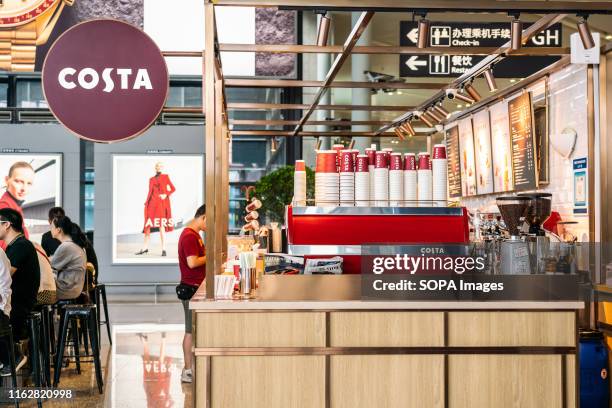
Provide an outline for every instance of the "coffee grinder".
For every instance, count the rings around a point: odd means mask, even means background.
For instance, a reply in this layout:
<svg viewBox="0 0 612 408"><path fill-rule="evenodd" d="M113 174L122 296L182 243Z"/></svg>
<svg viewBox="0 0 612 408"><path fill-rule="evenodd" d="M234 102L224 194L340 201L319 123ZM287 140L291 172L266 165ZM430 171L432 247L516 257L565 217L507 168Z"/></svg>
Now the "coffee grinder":
<svg viewBox="0 0 612 408"><path fill-rule="evenodd" d="M516 196L503 196L497 197L496 202L502 218L507 228L509 236L503 239L500 246L500 270L503 275L529 274L531 273L529 244L522 239L520 232L521 219L526 216L532 198Z"/></svg>
<svg viewBox="0 0 612 408"><path fill-rule="evenodd" d="M530 199L530 204L525 218L529 226L529 233L528 240L532 259L531 263L536 273L545 273L546 258L548 258L550 249L550 241L542 227L543 222L551 215L551 202L552 194L548 193L527 193L518 195L521 197L526 197Z"/></svg>

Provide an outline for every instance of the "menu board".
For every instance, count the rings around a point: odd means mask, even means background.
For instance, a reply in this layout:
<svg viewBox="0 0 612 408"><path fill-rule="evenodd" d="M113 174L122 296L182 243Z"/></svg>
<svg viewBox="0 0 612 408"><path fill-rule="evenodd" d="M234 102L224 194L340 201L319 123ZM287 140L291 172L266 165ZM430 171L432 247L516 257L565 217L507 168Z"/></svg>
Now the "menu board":
<svg viewBox="0 0 612 408"><path fill-rule="evenodd" d="M489 111L486 109L476 113L473 117L474 138L475 152L475 156L477 187L477 194L488 194L493 193L493 178L492 157L491 140L489 116Z"/></svg>
<svg viewBox="0 0 612 408"><path fill-rule="evenodd" d="M493 177L494 192L507 192L513 190L514 186L514 182L512 166L512 148L509 130L508 108L507 101L503 101L494 105L489 108L490 119L491 141L493 147L492 151Z"/></svg>
<svg viewBox="0 0 612 408"><path fill-rule="evenodd" d="M510 124L510 133L512 144L512 156L514 183L515 190L528 190L538 188L538 178L536 162L535 138L533 128L533 119L531 99L531 93L526 92L508 102L508 109Z"/></svg>
<svg viewBox="0 0 612 408"><path fill-rule="evenodd" d="M448 180L448 193L451 198L461 197L462 191L461 178L460 169L461 171L460 162L459 135L458 126L454 126L447 131L446 136Z"/></svg>
<svg viewBox="0 0 612 408"><path fill-rule="evenodd" d="M462 189L462 196L472 196L477 194L475 161L474 144L472 121L470 117L459 121L458 124L459 135L461 175Z"/></svg>

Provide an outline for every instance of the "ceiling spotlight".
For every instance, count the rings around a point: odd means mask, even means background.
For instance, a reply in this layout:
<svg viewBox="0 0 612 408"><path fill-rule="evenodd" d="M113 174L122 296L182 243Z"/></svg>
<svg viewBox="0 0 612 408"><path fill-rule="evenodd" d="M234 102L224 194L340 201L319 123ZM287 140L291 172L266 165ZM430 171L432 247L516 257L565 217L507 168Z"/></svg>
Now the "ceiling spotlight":
<svg viewBox="0 0 612 408"><path fill-rule="evenodd" d="M456 92L454 96L455 99L465 102L470 104L476 102L471 97L460 92Z"/></svg>
<svg viewBox="0 0 612 408"><path fill-rule="evenodd" d="M591 32L587 22L587 16L581 16L580 20L577 22L577 26L579 34L585 49L590 49L596 46Z"/></svg>
<svg viewBox="0 0 612 408"><path fill-rule="evenodd" d="M446 117L447 116L440 114L437 110L436 112L435 107L433 107L427 111L428 115L435 119L438 123L443 121Z"/></svg>
<svg viewBox="0 0 612 408"><path fill-rule="evenodd" d="M278 143L276 139L276 137L272 137L271 142L271 152L276 152L278 148Z"/></svg>
<svg viewBox="0 0 612 408"><path fill-rule="evenodd" d="M427 126L431 128L432 127L434 126L433 119L425 113L423 113L420 118Z"/></svg>
<svg viewBox="0 0 612 408"><path fill-rule="evenodd" d="M480 101L482 98L481 96L472 84L466 84L464 89L472 99L476 102Z"/></svg>
<svg viewBox="0 0 612 408"><path fill-rule="evenodd" d="M437 104L433 106L433 109L445 118L447 118L450 116L450 112L449 112L439 104Z"/></svg>
<svg viewBox="0 0 612 408"><path fill-rule="evenodd" d="M331 19L326 13L322 13L320 19L318 32L317 39L317 46L326 46L328 42L329 30L330 32Z"/></svg>
<svg viewBox="0 0 612 408"><path fill-rule="evenodd" d="M484 77L487 83L490 92L496 92L498 88L491 68L490 68L485 71L484 72Z"/></svg>
<svg viewBox="0 0 612 408"><path fill-rule="evenodd" d="M394 131L399 140L405 140L405 138L399 126L394 129Z"/></svg>
<svg viewBox="0 0 612 408"><path fill-rule="evenodd" d="M518 13L511 23L511 50L515 51L520 49L522 46L522 23L520 19Z"/></svg>
<svg viewBox="0 0 612 408"><path fill-rule="evenodd" d="M429 43L429 31L430 21L425 18L425 14L423 14L421 19L418 23L418 34L417 47L422 49L427 47Z"/></svg>
<svg viewBox="0 0 612 408"><path fill-rule="evenodd" d="M400 125L400 129L409 134L409 136L415 136L416 134L416 132L410 122L407 121Z"/></svg>

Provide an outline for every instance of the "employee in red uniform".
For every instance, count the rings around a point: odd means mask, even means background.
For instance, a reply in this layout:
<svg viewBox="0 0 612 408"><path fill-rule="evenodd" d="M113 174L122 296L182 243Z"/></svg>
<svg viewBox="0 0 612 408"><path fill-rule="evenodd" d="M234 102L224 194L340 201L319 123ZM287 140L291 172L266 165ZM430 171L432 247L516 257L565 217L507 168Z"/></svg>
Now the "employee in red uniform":
<svg viewBox="0 0 612 408"><path fill-rule="evenodd" d="M148 253L151 232L155 232L159 231L160 235L162 252L160 256L166 256L165 243L165 233L173 230L174 224L172 216L170 197L176 190L168 175L163 173L163 163L159 162L155 164L155 175L149 179L149 191L144 206L144 226L143 230L144 236L144 244L142 249L135 254L142 255Z"/></svg>
<svg viewBox="0 0 612 408"><path fill-rule="evenodd" d="M181 284L189 286L195 289L201 285L205 277L206 254L204 244L200 233L206 230L206 208L203 204L196 212L193 220L185 227L180 236L178 244L178 253L179 265L181 276ZM189 309L189 300L182 300L185 316L185 333L183 341L184 363L184 368L180 379L184 382L192 383L192 364L193 358L191 353L192 345L192 315Z"/></svg>
<svg viewBox="0 0 612 408"><path fill-rule="evenodd" d="M22 161L17 161L9 169L8 175L5 178L5 182L6 190L0 198L0 208L9 208L17 211L24 218L22 206L33 185L34 181L35 173L32 167L29 163ZM23 232L26 238L30 237L24 221L23 228ZM6 243L0 240L0 247L6 249Z"/></svg>

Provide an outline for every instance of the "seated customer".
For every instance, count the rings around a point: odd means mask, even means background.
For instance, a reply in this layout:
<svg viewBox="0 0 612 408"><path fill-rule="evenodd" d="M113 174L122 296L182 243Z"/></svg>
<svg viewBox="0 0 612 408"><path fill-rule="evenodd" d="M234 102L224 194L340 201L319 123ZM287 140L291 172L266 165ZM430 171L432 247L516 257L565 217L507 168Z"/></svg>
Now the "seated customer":
<svg viewBox="0 0 612 408"><path fill-rule="evenodd" d="M52 256L61 243L61 242L56 239L52 237L51 231L46 231L42 236L41 245L45 252L48 257ZM58 207L52 207L48 213L48 218L50 227L54 218L66 216L62 207Z"/></svg>
<svg viewBox="0 0 612 408"><path fill-rule="evenodd" d="M12 282L11 273L11 264L3 249L0 247L0 325L0 329L5 330L10 326L11 294L11 286ZM7 345L3 343L0 343L0 356L2 356L2 362L0 362L0 369L4 369L4 356L8 357L7 349Z"/></svg>
<svg viewBox="0 0 612 408"><path fill-rule="evenodd" d="M0 239L7 243L6 253L11 265L12 286L10 320L15 342L28 338L26 320L35 305L40 282L40 270L36 250L33 244L25 238L23 230L23 220L21 215L15 210L3 207L0 211ZM4 351L0 357L5 367L8 366L8 355ZM26 361L25 357L17 356L18 367ZM11 375L3 369L2 375Z"/></svg>
<svg viewBox="0 0 612 408"><path fill-rule="evenodd" d="M52 221L51 228L52 237L62 242L51 259L51 265L56 275L56 287L57 299L61 300L76 299L82 292L85 279L86 258L86 254L84 249L86 244L86 238L78 226L71 221L69 217L57 217Z"/></svg>

